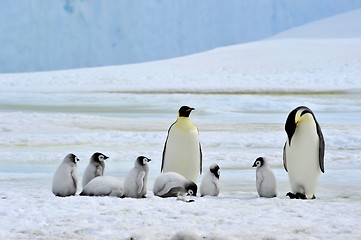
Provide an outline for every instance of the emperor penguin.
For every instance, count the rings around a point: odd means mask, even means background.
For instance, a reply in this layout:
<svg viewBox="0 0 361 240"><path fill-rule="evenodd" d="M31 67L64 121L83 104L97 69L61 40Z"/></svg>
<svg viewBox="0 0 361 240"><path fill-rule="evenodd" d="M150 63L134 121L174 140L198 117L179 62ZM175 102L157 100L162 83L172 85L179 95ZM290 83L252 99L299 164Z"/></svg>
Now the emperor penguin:
<svg viewBox="0 0 361 240"><path fill-rule="evenodd" d="M220 191L219 179L220 177L220 167L216 164L212 164L207 172L204 176L201 183L200 188L200 195L203 196L207 196L205 195L212 196L218 196Z"/></svg>
<svg viewBox="0 0 361 240"><path fill-rule="evenodd" d="M67 155L66 155L62 162L58 167L55 173L54 174L52 182L52 191L55 196L63 197L75 195L77 190L77 185L78 181L77 176L77 163L80 159L78 157L71 153Z"/></svg>
<svg viewBox="0 0 361 240"><path fill-rule="evenodd" d="M197 127L189 120L190 113L195 109L187 106L183 106L179 109L177 120L170 126L164 147L162 158L161 172L176 172L182 175L186 178L194 182L197 182L199 176L202 172L202 152L199 140L199 135Z"/></svg>
<svg viewBox="0 0 361 240"><path fill-rule="evenodd" d="M197 185L192 181L187 179L183 176L178 173L174 172L166 172L168 173L164 173L157 177L154 183L153 192L155 196L164 197L162 198L171 197L177 197L187 195L196 196L197 192Z"/></svg>
<svg viewBox="0 0 361 240"><path fill-rule="evenodd" d="M145 198L145 196L147 192L147 178L149 170L148 162L152 160L148 158L143 156L139 156L136 160L134 164L134 168L131 169L126 176L124 183L124 197L139 198Z"/></svg>
<svg viewBox="0 0 361 240"><path fill-rule="evenodd" d="M292 192L286 193L290 198L307 199L314 199L316 189L321 172L324 172L324 160L325 144L321 128L313 112L307 106L299 106L290 112L286 120L285 126L285 130L287 134L287 138L283 150L283 164L287 173L288 171L289 180Z"/></svg>
<svg viewBox="0 0 361 240"><path fill-rule="evenodd" d="M256 167L256 185L257 191L260 197L272 198L277 196L277 185L275 176L271 169L269 168L266 160L262 157L258 157L255 161L252 167Z"/></svg>
<svg viewBox="0 0 361 240"><path fill-rule="evenodd" d="M104 170L105 166L104 160L110 158L101 153L97 152L91 156L89 163L84 172L84 174L82 180L82 187L83 187L90 181L94 178L100 176L101 176L104 174Z"/></svg>
<svg viewBox="0 0 361 240"><path fill-rule="evenodd" d="M79 195L84 196L106 196L123 197L123 185L117 178L110 176L99 176L95 178L94 178L85 185L82 191Z"/></svg>

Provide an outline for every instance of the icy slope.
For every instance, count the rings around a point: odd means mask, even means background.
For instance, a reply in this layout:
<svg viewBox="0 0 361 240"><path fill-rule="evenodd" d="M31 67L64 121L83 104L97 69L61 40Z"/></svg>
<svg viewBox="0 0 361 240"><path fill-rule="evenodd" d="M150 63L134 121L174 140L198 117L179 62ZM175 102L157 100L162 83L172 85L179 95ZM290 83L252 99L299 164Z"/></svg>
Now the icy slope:
<svg viewBox="0 0 361 240"><path fill-rule="evenodd" d="M240 0L217 1L213 0L191 1L157 1L153 0L121 1L114 0L102 1L73 1L69 0L49 1L30 0L21 2L10 0L3 0L0 6L0 72L44 71L48 70L87 67L124 64L176 57L210 49L217 47L260 39L298 25L349 10L361 7L361 0L299 0L295 1L281 0Z"/></svg>

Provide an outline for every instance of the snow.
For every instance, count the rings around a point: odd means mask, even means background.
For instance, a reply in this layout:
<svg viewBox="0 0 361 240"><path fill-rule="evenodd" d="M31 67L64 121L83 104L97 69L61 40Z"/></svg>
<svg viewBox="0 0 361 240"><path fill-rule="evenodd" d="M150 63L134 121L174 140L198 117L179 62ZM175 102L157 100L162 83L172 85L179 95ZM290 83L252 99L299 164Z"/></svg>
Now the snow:
<svg viewBox="0 0 361 240"><path fill-rule="evenodd" d="M361 80L361 33L356 31L351 35L323 34L320 28L316 39L311 33L307 38L295 37L284 32L285 38L277 38L221 48L198 54L167 60L128 65L86 69L18 74L0 74L0 216L0 239L7 239L170 239L176 235L189 235L198 239L360 239L361 199L360 136L361 126ZM190 118L198 126L204 157L203 168L215 163L221 167L220 181L221 191L218 197L190 197L194 202L188 203L171 198L165 199L154 196L151 190L155 179L159 175L163 145L169 125L176 119L178 107L185 104L196 107ZM288 112L298 105L307 105L314 111L323 131L326 143L325 173L321 175L315 201L290 200L285 195L290 189L287 175L282 166L282 149L286 136L283 128ZM73 152L79 157L78 176L80 180L91 155L98 150L110 157L106 162L105 175L115 177L123 182L127 173L132 167L137 156L142 155L151 158L147 199L75 196L64 198L55 197L51 192L51 181L55 170L66 154ZM255 171L252 167L255 157L265 156L277 179L279 197L270 199L258 198L255 183ZM336 23L339 16L344 24L350 15L350 26L361 17L360 12L353 11L327 20ZM327 22L315 22L319 26L328 26ZM306 26L301 31L306 36ZM307 28L315 28L311 23Z"/></svg>
<svg viewBox="0 0 361 240"><path fill-rule="evenodd" d="M0 11L0 73L15 72L46 71L60 69L77 68L135 63L181 56L211 49L222 46L252 41L268 37L286 29L339 13L361 7L361 0L299 0L295 1L279 0L227 0L227 2L212 0L159 1L155 0L120 1L116 0L98 1L91 0L85 1L63 0L56 1L36 0L30 0L19 3L12 0L2 0ZM356 20L353 24L358 25Z"/></svg>

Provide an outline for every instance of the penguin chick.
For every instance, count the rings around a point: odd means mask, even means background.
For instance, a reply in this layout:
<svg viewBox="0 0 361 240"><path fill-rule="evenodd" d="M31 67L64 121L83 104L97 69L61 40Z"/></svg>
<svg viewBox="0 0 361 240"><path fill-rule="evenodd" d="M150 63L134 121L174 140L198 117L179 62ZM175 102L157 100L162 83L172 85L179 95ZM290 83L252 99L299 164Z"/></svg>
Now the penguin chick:
<svg viewBox="0 0 361 240"><path fill-rule="evenodd" d="M197 182L199 176L202 172L202 152L199 140L199 136L197 127L192 122L189 117L191 113L194 109L187 106L183 106L179 109L177 120L170 126L164 147L162 158L161 172L176 172L182 175L186 178L194 182Z"/></svg>
<svg viewBox="0 0 361 240"><path fill-rule="evenodd" d="M64 197L68 196L75 195L77 188L78 179L77 178L77 163L80 159L78 157L71 153L66 156L65 157L62 162L58 167L55 173L54 174L52 184L52 191L55 196Z"/></svg>
<svg viewBox="0 0 361 240"><path fill-rule="evenodd" d="M168 197L177 197L181 196L186 195L196 196L197 192L197 185L192 181L187 179L178 173L174 172L166 172L168 173L164 173L157 177L154 183L153 191L154 195L165 198Z"/></svg>
<svg viewBox="0 0 361 240"><path fill-rule="evenodd" d="M97 152L91 156L91 157L88 165L84 172L82 182L83 189L85 185L94 178L100 176L101 176L104 174L104 170L105 166L104 160L110 158L101 153Z"/></svg>
<svg viewBox="0 0 361 240"><path fill-rule="evenodd" d="M145 198L145 196L147 192L147 178L149 170L148 162L152 160L148 158L143 156L139 156L136 160L134 164L134 168L131 169L128 173L125 179L124 184L124 197L139 198Z"/></svg>
<svg viewBox="0 0 361 240"><path fill-rule="evenodd" d="M82 196L108 196L123 197L123 186L121 182L116 178L111 176L100 176L93 179L87 184L85 186L80 194Z"/></svg>
<svg viewBox="0 0 361 240"><path fill-rule="evenodd" d="M275 176L271 169L269 168L267 163L265 159L262 157L258 157L255 161L252 167L257 167L256 172L256 183L257 191L260 197L272 198L277 196L277 185Z"/></svg>
<svg viewBox="0 0 361 240"><path fill-rule="evenodd" d="M313 112L308 107L300 106L290 112L286 120L285 126L285 130L287 134L287 139L284 145L283 152L283 162L284 168L288 174L290 184L292 192L287 193L290 198L307 199L314 199L319 177L324 170L324 160L325 144L321 128L317 121Z"/></svg>
<svg viewBox="0 0 361 240"><path fill-rule="evenodd" d="M204 176L201 183L200 188L200 192L201 196L207 196L205 195L214 196L218 196L220 191L219 181L220 173L220 167L216 164L214 164L210 166L209 170Z"/></svg>

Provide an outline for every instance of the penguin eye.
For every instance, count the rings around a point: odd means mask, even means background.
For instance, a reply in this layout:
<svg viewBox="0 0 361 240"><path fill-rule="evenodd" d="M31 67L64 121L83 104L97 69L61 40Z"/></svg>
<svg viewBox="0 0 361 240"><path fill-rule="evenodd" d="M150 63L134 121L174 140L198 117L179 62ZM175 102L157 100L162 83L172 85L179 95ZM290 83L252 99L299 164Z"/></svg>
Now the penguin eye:
<svg viewBox="0 0 361 240"><path fill-rule="evenodd" d="M79 162L80 161L78 157L75 157L74 161L75 159L75 163Z"/></svg>
<svg viewBox="0 0 361 240"><path fill-rule="evenodd" d="M259 160L257 163L257 166L261 166L261 162Z"/></svg>
<svg viewBox="0 0 361 240"><path fill-rule="evenodd" d="M98 161L103 161L104 160L104 156L102 155L100 155L98 159L100 160Z"/></svg>
<svg viewBox="0 0 361 240"><path fill-rule="evenodd" d="M188 190L188 194L191 195L193 195L193 190Z"/></svg>
<svg viewBox="0 0 361 240"><path fill-rule="evenodd" d="M148 163L148 159L147 158L143 158L143 163L144 165Z"/></svg>

